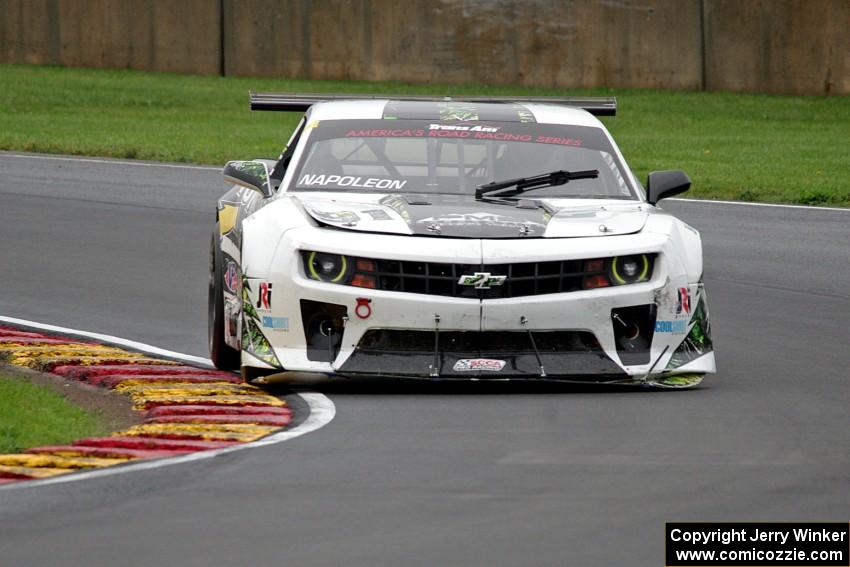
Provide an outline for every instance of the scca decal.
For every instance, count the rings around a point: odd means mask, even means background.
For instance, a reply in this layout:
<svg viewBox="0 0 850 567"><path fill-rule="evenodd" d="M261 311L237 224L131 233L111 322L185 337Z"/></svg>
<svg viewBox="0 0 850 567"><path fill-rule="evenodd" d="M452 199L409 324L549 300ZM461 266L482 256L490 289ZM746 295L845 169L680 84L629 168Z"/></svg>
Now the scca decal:
<svg viewBox="0 0 850 567"><path fill-rule="evenodd" d="M686 332L688 323L686 320L669 321L661 320L660 321L656 321L655 332L660 333L682 333Z"/></svg>
<svg viewBox="0 0 850 567"><path fill-rule="evenodd" d="M453 365L453 370L456 372L479 371L486 371L497 372L502 370L506 363L504 360L494 359L460 359Z"/></svg>

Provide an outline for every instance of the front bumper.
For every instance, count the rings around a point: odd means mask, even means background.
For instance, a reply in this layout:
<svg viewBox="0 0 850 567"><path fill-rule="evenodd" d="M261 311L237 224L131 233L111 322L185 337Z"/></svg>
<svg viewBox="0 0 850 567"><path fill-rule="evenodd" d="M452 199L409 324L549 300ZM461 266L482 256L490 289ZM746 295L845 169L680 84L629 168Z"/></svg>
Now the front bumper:
<svg viewBox="0 0 850 567"><path fill-rule="evenodd" d="M562 240L535 239L533 255L528 241L501 241L496 248L488 241L353 234L340 241L337 231L308 228L288 231L265 263L246 267L246 301L257 307L257 325L275 356L259 356L243 343L243 365L275 371L303 371L348 376L385 376L423 378L556 379L608 382L642 381L651 375L715 372L711 349L690 348L687 356L675 355L695 324L690 305L707 304L704 288L677 260L678 252L667 237L657 235L572 239L567 251ZM581 258L649 252L659 254L654 273L648 282L600 289L501 299L460 298L368 289L315 281L305 276L298 252L304 248L357 256L378 257L432 262L486 263ZM643 349L636 353L624 343L617 314L645 313L649 321L642 324ZM460 360L491 359L505 362L500 370L457 369ZM274 300L266 307L259 296L262 285L273 284ZM323 328L322 318L330 322Z"/></svg>

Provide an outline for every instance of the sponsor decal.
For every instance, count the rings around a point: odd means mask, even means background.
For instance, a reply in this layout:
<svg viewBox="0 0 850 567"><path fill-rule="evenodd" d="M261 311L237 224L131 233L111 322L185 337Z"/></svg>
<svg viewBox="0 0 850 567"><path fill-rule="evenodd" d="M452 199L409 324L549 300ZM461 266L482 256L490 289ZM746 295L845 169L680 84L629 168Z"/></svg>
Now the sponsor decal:
<svg viewBox="0 0 850 567"><path fill-rule="evenodd" d="M687 316L690 312L690 295L689 291L687 287L679 287L678 290L678 299L676 309L676 313L678 317L678 315Z"/></svg>
<svg viewBox="0 0 850 567"><path fill-rule="evenodd" d="M577 147L582 146L582 140L575 138L569 138L546 136L538 136L535 140L536 143L551 144L558 145L575 146Z"/></svg>
<svg viewBox="0 0 850 567"><path fill-rule="evenodd" d="M477 358L479 359L460 359L453 365L453 370L457 372L476 371L488 371L497 372L502 370L506 364L505 360Z"/></svg>
<svg viewBox="0 0 850 567"><path fill-rule="evenodd" d="M304 174L298 182L298 186L327 186L332 185L342 187L370 188L381 189L400 190L407 184L407 180L388 179L354 176L328 175L320 174L316 175L310 174Z"/></svg>
<svg viewBox="0 0 850 567"><path fill-rule="evenodd" d="M261 320L250 297L252 291L248 278L243 278L242 287L243 309L241 344L241 348L247 351L267 363L275 367L282 367L268 340L263 333L261 327ZM267 294L271 293L271 284L260 284L267 286ZM269 305L271 300L268 296Z"/></svg>
<svg viewBox="0 0 850 567"><path fill-rule="evenodd" d="M672 321L662 320L656 321L655 330L656 333L667 333L682 334L687 331L688 321L683 319L684 320L676 320Z"/></svg>
<svg viewBox="0 0 850 567"><path fill-rule="evenodd" d="M713 350L713 342L711 336L711 329L706 295L704 286L700 284L695 307L693 308L692 325L687 335L671 357L667 367L669 369L681 366Z"/></svg>
<svg viewBox="0 0 850 567"><path fill-rule="evenodd" d="M318 210L312 207L309 207L310 212L322 220L329 222L334 222L346 224L347 223L356 223L361 219L358 215L352 211L324 211Z"/></svg>
<svg viewBox="0 0 850 567"><path fill-rule="evenodd" d="M245 188L247 187L240 187L236 189L235 198L239 200L241 206L243 204L248 204L252 201L259 197L257 192L253 189ZM263 177L265 174L265 169L261 175L258 174L258 177Z"/></svg>
<svg viewBox="0 0 850 567"><path fill-rule="evenodd" d="M275 330L287 332L289 331L289 317L284 317L262 316L261 320L263 327L269 328Z"/></svg>
<svg viewBox="0 0 850 567"><path fill-rule="evenodd" d="M467 131L472 132L498 132L500 128L498 127L479 125L469 126L465 125L443 124L430 124L429 130Z"/></svg>
<svg viewBox="0 0 850 567"><path fill-rule="evenodd" d="M239 335L239 317L241 313L239 302L232 300L228 300L224 302L224 312L226 327L227 337L232 339L236 343L238 343Z"/></svg>
<svg viewBox="0 0 850 567"><path fill-rule="evenodd" d="M486 139L501 141L508 141L531 142L542 144L557 145L577 147L581 147L583 144L582 139L550 136L537 136L536 138L529 134L513 134L505 132L476 131L447 129L445 127L437 130L428 130L428 137L451 138Z"/></svg>
<svg viewBox="0 0 850 567"><path fill-rule="evenodd" d="M239 171L255 176L264 181L268 181L268 173L267 166L263 163L255 161L236 161L234 162L230 162L233 167ZM254 190L242 187L239 194L238 193L240 199L247 194L246 191L251 192Z"/></svg>
<svg viewBox="0 0 850 567"><path fill-rule="evenodd" d="M428 130L418 129L382 129L348 130L344 136L349 137L359 137L363 138L376 137L390 138L395 137L417 138L426 137L447 137L489 140L531 142L536 140L531 134L525 134L501 132L501 127L483 126L467 126L436 124L432 124ZM540 136L540 143L555 143L565 145L582 145L571 138L550 137ZM569 140L570 143L564 144L563 140Z"/></svg>
<svg viewBox="0 0 850 567"><path fill-rule="evenodd" d="M375 120L353 120L342 126L328 123L318 132L319 140L345 137L351 140L377 138L438 139L452 139L517 142L595 149L607 154L602 156L617 177L619 161L613 153L609 142L599 129L591 127L542 124L531 127L529 123L535 123L532 113L518 106L498 105L498 111L488 107L486 116L478 116L477 112L442 113L435 108L427 109L418 104L401 114L412 122L395 122L389 119L377 124ZM385 118L401 118L401 116L386 112L394 105L390 102L385 109ZM617 181L620 189L627 182L618 176Z"/></svg>
<svg viewBox="0 0 850 567"><path fill-rule="evenodd" d="M528 109L519 104L481 105L475 103L455 101L445 101L426 104L420 102L400 101L391 101L384 107L383 119L406 119L456 121L476 121L521 122L535 122L534 117Z"/></svg>
<svg viewBox="0 0 850 567"><path fill-rule="evenodd" d="M366 319L370 317L372 313L371 305L371 299L367 298L360 297L356 298L356 302L355 313L358 318L362 319Z"/></svg>
<svg viewBox="0 0 850 567"><path fill-rule="evenodd" d="M520 122L531 123L535 122L534 116L529 110L524 107L520 105L515 105L515 110L518 118Z"/></svg>
<svg viewBox="0 0 850 567"><path fill-rule="evenodd" d="M223 204L222 208L218 210L218 215L220 234L223 235L227 234L235 228L239 209L239 205L227 204Z"/></svg>
<svg viewBox="0 0 850 567"><path fill-rule="evenodd" d="M364 130L348 130L345 137L421 137L425 136L425 131L421 129L368 129Z"/></svg>
<svg viewBox="0 0 850 567"><path fill-rule="evenodd" d="M272 301L272 283L264 282L260 283L259 297L256 306L259 309L271 309Z"/></svg>
<svg viewBox="0 0 850 567"><path fill-rule="evenodd" d="M453 102L438 103L440 121L451 121L455 120L462 121L472 121L479 120L479 114L477 106L473 104L461 102Z"/></svg>
<svg viewBox="0 0 850 567"><path fill-rule="evenodd" d="M380 204L381 204L390 208L397 212L406 222L410 222L411 218L410 212L407 208L407 203L402 197L395 195L389 195L380 200Z"/></svg>
<svg viewBox="0 0 850 567"><path fill-rule="evenodd" d="M224 275L224 283L227 290L233 293L238 293L239 286L241 283L241 279L238 274L238 268L234 262L227 260L226 269Z"/></svg>
<svg viewBox="0 0 850 567"><path fill-rule="evenodd" d="M532 141L532 136L528 134L514 134L503 132L494 133L484 132L478 132L472 137L475 139L482 139L502 141L511 141L528 142Z"/></svg>
<svg viewBox="0 0 850 567"><path fill-rule="evenodd" d="M473 286L477 289L489 289L492 287L497 287L503 285L506 280L507 276L503 275L492 275L488 272L477 272L471 275L461 275L458 281L458 285L469 286Z"/></svg>
<svg viewBox="0 0 850 567"><path fill-rule="evenodd" d="M443 226L472 226L513 228L519 230L520 227L533 224L537 228L545 230L545 225L539 223L521 222L516 221L513 217L485 212L477 212L475 213L449 213L437 216L428 217L417 221L420 224L437 224Z"/></svg>
<svg viewBox="0 0 850 567"><path fill-rule="evenodd" d="M380 220L391 220L392 217L385 211L380 209L376 209L370 210L363 211L364 214L368 214L372 219L377 221Z"/></svg>

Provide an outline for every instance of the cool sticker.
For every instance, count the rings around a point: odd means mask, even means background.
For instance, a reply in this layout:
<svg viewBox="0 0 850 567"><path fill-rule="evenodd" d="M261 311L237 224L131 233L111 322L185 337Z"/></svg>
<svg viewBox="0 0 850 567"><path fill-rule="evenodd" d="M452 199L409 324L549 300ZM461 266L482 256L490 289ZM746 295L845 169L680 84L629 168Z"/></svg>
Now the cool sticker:
<svg viewBox="0 0 850 567"><path fill-rule="evenodd" d="M688 321L683 319L684 320L662 320L656 321L655 330L656 333L664 333L683 334L687 331Z"/></svg>

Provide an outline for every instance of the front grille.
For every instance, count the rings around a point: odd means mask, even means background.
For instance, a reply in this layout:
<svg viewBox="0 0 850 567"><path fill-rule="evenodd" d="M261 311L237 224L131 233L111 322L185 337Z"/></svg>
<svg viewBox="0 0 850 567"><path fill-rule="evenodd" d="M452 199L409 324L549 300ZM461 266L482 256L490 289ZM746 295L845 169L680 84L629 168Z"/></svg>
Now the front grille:
<svg viewBox="0 0 850 567"><path fill-rule="evenodd" d="M377 288L383 290L446 296L478 298L477 290L466 286L460 286L457 281L461 275L481 271L480 265L474 264L452 264L389 260L375 260L376 268Z"/></svg>
<svg viewBox="0 0 850 567"><path fill-rule="evenodd" d="M367 276L370 283L368 287L379 290L465 298L485 299L508 298L577 291L599 286L586 286L588 279L603 276L610 286L608 278L611 258L602 258L555 261L506 263L494 264L465 264L358 258L348 257L348 266L360 266L363 261L370 267L366 269L352 268L333 282L345 285L358 285L357 276ZM459 278L478 273L487 273L491 276L505 276L502 285L492 285L488 288L477 288L472 285L460 285ZM646 279L650 279L654 266L655 254L647 254L648 272ZM309 274L312 252L302 251L305 270Z"/></svg>
<svg viewBox="0 0 850 567"><path fill-rule="evenodd" d="M577 291L582 290L585 277L605 274L607 270L584 271L585 260L534 262L477 265L473 264L454 264L385 260L376 260L377 289L444 296L485 299L508 298ZM502 285L481 289L457 283L462 275L469 275L481 272L507 277Z"/></svg>

